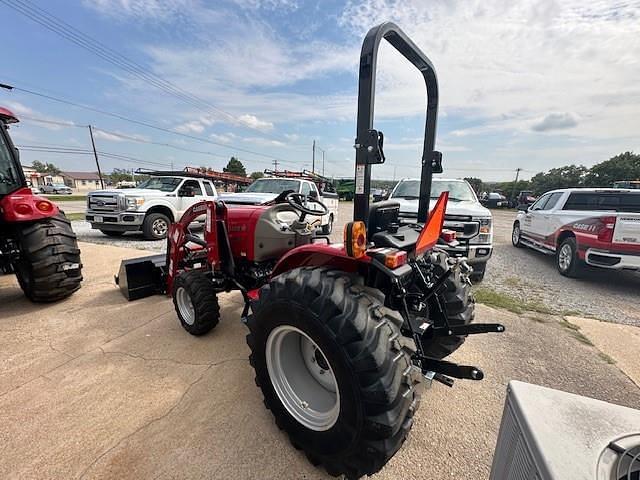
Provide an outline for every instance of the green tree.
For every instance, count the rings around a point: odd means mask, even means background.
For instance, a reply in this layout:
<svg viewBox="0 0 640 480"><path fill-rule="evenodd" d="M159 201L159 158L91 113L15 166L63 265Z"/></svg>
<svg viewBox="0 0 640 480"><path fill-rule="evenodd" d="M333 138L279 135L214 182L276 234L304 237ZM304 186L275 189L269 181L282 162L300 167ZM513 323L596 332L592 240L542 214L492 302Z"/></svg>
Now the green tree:
<svg viewBox="0 0 640 480"><path fill-rule="evenodd" d="M264 177L264 173L260 171L255 171L250 174L250 178L251 178L254 180L256 180Z"/></svg>
<svg viewBox="0 0 640 480"><path fill-rule="evenodd" d="M225 166L222 171L246 177L246 170L243 164L235 157L231 157L226 167Z"/></svg>
<svg viewBox="0 0 640 480"><path fill-rule="evenodd" d="M621 180L635 180L640 179L640 155L629 151L617 155L592 167L589 171L585 178L585 185L595 187L611 187L613 182Z"/></svg>
<svg viewBox="0 0 640 480"><path fill-rule="evenodd" d="M61 172L61 170L53 164L47 162L43 163L39 161L33 161L32 165L35 170L39 173L44 173L52 175L59 175Z"/></svg>
<svg viewBox="0 0 640 480"><path fill-rule="evenodd" d="M550 169L547 173L541 172L532 177L531 181L531 186L535 193L539 195L554 189L565 188L570 188L583 186L588 169L581 165L571 165Z"/></svg>
<svg viewBox="0 0 640 480"><path fill-rule="evenodd" d="M131 172L125 169L114 168L112 172L108 176L112 183L116 183L122 181L132 181L133 179Z"/></svg>
<svg viewBox="0 0 640 480"><path fill-rule="evenodd" d="M467 177L463 179L465 180L469 183L476 193L476 194L480 194L482 192L483 184L482 180L479 178L471 177Z"/></svg>

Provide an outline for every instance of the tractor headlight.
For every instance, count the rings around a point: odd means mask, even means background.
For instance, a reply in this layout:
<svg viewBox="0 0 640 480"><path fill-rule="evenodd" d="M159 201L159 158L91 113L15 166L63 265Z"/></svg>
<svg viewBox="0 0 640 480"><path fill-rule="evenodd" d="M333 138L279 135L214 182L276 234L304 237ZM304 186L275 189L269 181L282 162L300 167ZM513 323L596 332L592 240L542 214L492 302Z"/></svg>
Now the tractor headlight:
<svg viewBox="0 0 640 480"><path fill-rule="evenodd" d="M481 217L479 218L475 218L474 220L479 222L479 234L473 239L473 243L482 244L492 244L492 217Z"/></svg>
<svg viewBox="0 0 640 480"><path fill-rule="evenodd" d="M125 196L126 204L126 210L137 210L139 206L143 205L144 201L144 197L133 197L127 196L126 198Z"/></svg>

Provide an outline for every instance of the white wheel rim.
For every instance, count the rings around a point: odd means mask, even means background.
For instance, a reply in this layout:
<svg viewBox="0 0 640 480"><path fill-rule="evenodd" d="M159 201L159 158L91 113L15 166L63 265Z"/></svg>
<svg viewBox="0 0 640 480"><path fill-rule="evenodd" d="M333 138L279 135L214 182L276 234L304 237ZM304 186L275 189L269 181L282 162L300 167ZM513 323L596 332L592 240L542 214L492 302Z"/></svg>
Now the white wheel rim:
<svg viewBox="0 0 640 480"><path fill-rule="evenodd" d="M519 242L520 230L518 226L514 226L512 234L512 241L515 245L516 244Z"/></svg>
<svg viewBox="0 0 640 480"><path fill-rule="evenodd" d="M559 259L558 260L560 268L564 271L568 270L571 264L572 260L572 249L569 244L564 244L561 248L559 255Z"/></svg>
<svg viewBox="0 0 640 480"><path fill-rule="evenodd" d="M179 287L176 291L176 302L181 316L184 322L189 325L193 325L195 321L195 310L192 302L190 297L188 293L184 287Z"/></svg>
<svg viewBox="0 0 640 480"><path fill-rule="evenodd" d="M161 219L157 219L153 222L152 226L152 230L154 234L158 236L162 236L166 235L168 227L167 223L165 220Z"/></svg>
<svg viewBox="0 0 640 480"><path fill-rule="evenodd" d="M340 412L340 393L333 371L323 352L307 334L294 326L284 325L276 328L268 335L265 351L266 363L271 382L278 397L285 408L294 419L309 429L316 431L326 431L336 423Z"/></svg>

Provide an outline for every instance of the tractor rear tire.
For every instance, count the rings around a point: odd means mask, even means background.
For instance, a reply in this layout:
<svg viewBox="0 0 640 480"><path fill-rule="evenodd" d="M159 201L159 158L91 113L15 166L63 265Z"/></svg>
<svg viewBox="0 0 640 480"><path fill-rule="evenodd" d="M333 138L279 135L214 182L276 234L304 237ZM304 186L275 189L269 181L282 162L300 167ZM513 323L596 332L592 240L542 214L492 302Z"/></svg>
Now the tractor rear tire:
<svg viewBox="0 0 640 480"><path fill-rule="evenodd" d="M214 286L210 279L203 273L199 271L187 271L179 274L175 280L173 288L173 303L182 327L190 334L196 336L204 335L210 331L219 323L220 311Z"/></svg>
<svg viewBox="0 0 640 480"><path fill-rule="evenodd" d="M471 291L471 283L467 281L466 274L462 273L459 267L454 267L454 270L444 283L444 290L438 297L446 309L448 323L452 326L470 324L475 318L475 299ZM438 359L442 359L453 353L464 343L466 336L435 337L430 343L424 345L424 352L426 356ZM435 251L432 255L435 267L435 273L439 276L451 268L447 261L448 257L447 253ZM435 297L430 302L430 308L435 308Z"/></svg>
<svg viewBox="0 0 640 480"><path fill-rule="evenodd" d="M15 263L14 268L18 281L27 298L35 302L51 302L60 300L69 296L80 288L80 284L83 279L81 271L82 267L76 236L64 213L52 217L18 227L17 238L21 253L21 258Z"/></svg>
<svg viewBox="0 0 640 480"><path fill-rule="evenodd" d="M251 351L250 362L256 373L256 384L261 388L266 406L272 413L279 428L285 431L294 447L303 450L312 464L323 466L330 475L355 479L378 472L400 448L412 427L413 416L419 405L418 379L410 357L415 351L412 339L406 346L400 331L403 320L397 312L384 307L384 296L380 291L360 285L357 277L330 268L304 267L281 274L262 287L259 298L253 305L253 313L248 319L249 334L246 339Z"/></svg>

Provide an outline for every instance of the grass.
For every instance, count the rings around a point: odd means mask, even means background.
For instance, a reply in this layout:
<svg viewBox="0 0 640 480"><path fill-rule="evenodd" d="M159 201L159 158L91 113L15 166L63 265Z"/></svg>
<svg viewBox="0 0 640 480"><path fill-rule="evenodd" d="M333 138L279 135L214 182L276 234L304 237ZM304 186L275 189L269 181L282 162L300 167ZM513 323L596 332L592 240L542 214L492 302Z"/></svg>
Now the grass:
<svg viewBox="0 0 640 480"><path fill-rule="evenodd" d="M73 221L84 220L85 218L85 214L83 213L67 213L65 214L68 220Z"/></svg>
<svg viewBox="0 0 640 480"><path fill-rule="evenodd" d="M584 334L580 332L580 327L567 321L568 320L564 319L560 322L563 327L569 330L571 335L577 340L586 345L591 346L595 346Z"/></svg>
<svg viewBox="0 0 640 480"><path fill-rule="evenodd" d="M40 195L50 200L55 203L70 201L86 201L87 198L86 195Z"/></svg>
<svg viewBox="0 0 640 480"><path fill-rule="evenodd" d="M539 302L527 302L513 296L506 294L484 287L479 287L474 292L477 301L486 305L507 310L517 314L522 314L526 312L532 312L544 314L552 314L556 313L551 309Z"/></svg>
<svg viewBox="0 0 640 480"><path fill-rule="evenodd" d="M602 352L599 352L599 356L602 360L611 365L615 365L616 363L616 362L613 358L606 354Z"/></svg>

